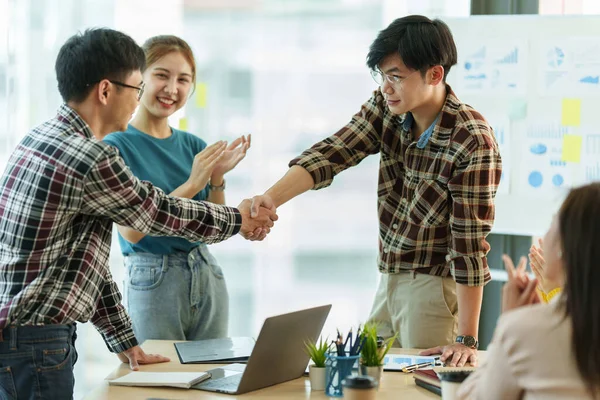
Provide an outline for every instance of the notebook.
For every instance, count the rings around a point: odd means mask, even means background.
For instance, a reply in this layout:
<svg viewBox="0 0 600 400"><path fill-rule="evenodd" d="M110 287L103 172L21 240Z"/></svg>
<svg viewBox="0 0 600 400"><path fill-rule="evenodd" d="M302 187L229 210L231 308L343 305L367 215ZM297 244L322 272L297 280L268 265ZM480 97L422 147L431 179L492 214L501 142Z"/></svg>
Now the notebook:
<svg viewBox="0 0 600 400"><path fill-rule="evenodd" d="M205 363L214 364L247 362L254 347L255 340L249 337L232 337L228 338L212 339L184 342L179 342L174 344L179 358L182 364L197 363Z"/></svg>
<svg viewBox="0 0 600 400"><path fill-rule="evenodd" d="M151 372L133 371L128 374L116 379L109 381L109 385L122 386L164 386L190 389L188 388L211 377L210 373L204 372Z"/></svg>

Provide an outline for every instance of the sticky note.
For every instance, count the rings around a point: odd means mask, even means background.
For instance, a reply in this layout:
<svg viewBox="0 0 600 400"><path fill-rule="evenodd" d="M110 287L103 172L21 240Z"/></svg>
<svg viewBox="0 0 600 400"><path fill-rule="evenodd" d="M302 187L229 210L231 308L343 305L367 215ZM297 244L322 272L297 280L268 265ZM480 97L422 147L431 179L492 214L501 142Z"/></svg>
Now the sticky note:
<svg viewBox="0 0 600 400"><path fill-rule="evenodd" d="M187 131L188 127L188 122L187 118L180 118L179 121L179 130L186 131Z"/></svg>
<svg viewBox="0 0 600 400"><path fill-rule="evenodd" d="M205 108L207 103L207 84L205 83L200 82L196 84L195 93L195 103L198 108Z"/></svg>
<svg viewBox="0 0 600 400"><path fill-rule="evenodd" d="M563 138L563 142L562 155L561 160L568 162L579 163L581 158L582 136L579 135L565 134Z"/></svg>
<svg viewBox="0 0 600 400"><path fill-rule="evenodd" d="M562 126L572 126L576 127L580 126L581 103L581 99L572 99L564 98L562 104Z"/></svg>
<svg viewBox="0 0 600 400"><path fill-rule="evenodd" d="M519 98L511 101L509 105L509 116L511 120L521 120L525 118L527 114L527 103L523 98Z"/></svg>

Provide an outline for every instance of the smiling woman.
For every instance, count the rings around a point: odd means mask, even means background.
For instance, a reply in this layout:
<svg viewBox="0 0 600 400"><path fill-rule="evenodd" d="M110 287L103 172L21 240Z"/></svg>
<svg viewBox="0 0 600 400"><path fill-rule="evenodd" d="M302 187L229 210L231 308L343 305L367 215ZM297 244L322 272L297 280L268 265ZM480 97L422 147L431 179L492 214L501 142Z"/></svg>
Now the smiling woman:
<svg viewBox="0 0 600 400"><path fill-rule="evenodd" d="M118 148L123 158L135 175L176 196L224 204L225 174L232 169L243 159L250 144L250 138L240 137L228 147L223 141L207 146L203 140L192 134L170 127L167 119L185 105L193 88L196 76L196 66L191 49L185 41L175 36L156 36L147 40L143 46L147 66L143 73L144 88L138 112L126 130L109 135L105 140ZM126 276L124 288L126 303L137 338L142 341L146 339L194 340L227 337L229 298L222 271L205 244L174 237L154 237L120 226L118 230L121 250L125 258Z"/></svg>

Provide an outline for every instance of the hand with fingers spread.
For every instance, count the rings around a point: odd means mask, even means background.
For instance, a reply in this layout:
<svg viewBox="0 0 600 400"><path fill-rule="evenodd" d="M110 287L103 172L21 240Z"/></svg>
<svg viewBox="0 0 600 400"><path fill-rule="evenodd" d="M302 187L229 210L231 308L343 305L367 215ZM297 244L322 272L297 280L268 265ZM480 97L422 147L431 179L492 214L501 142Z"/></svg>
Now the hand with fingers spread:
<svg viewBox="0 0 600 400"><path fill-rule="evenodd" d="M207 147L195 156L188 182L192 187L196 188L198 192L206 186L216 166L220 161L224 155L227 148L227 141L219 141Z"/></svg>
<svg viewBox="0 0 600 400"><path fill-rule="evenodd" d="M233 169L244 159L251 144L251 135L246 136L242 135L242 136L233 141L225 150L223 155L216 164L212 172L212 178L214 181L217 176L220 180L225 174Z"/></svg>
<svg viewBox="0 0 600 400"><path fill-rule="evenodd" d="M518 267L516 269L511 259L506 255L503 256L504 265L508 276L507 283L503 286L502 311L504 312L524 306L541 302L535 289L538 283L537 279L530 279L525 272L527 261L526 257L521 257Z"/></svg>
<svg viewBox="0 0 600 400"><path fill-rule="evenodd" d="M131 370L136 371L139 369L139 365L142 365L169 362L171 360L168 358L160 355L154 354L146 354L139 346L135 346L123 352L118 354L120 361L124 363L129 363Z"/></svg>
<svg viewBox="0 0 600 400"><path fill-rule="evenodd" d="M254 209L252 207L257 196L253 200L247 199L242 201L238 207L239 210L242 215L242 226L239 233L248 240L257 241L263 240L270 231L270 228L274 226L274 222L278 219L274 205L266 199L261 200L257 200L258 207Z"/></svg>
<svg viewBox="0 0 600 400"><path fill-rule="evenodd" d="M529 256L530 263L532 271L535 275L538 281L538 285L540 290L546 294L556 289L562 287L560 283L553 280L547 276L545 269L545 265L544 254L542 248L542 238L538 242L539 246L532 245L530 249Z"/></svg>
<svg viewBox="0 0 600 400"><path fill-rule="evenodd" d="M460 343L454 343L454 344L443 346L439 346L421 351L419 355L425 356L434 355L440 355L440 361L446 365L444 366L457 367L464 367L468 362L472 366L477 366L478 361L477 356L477 349L472 348Z"/></svg>

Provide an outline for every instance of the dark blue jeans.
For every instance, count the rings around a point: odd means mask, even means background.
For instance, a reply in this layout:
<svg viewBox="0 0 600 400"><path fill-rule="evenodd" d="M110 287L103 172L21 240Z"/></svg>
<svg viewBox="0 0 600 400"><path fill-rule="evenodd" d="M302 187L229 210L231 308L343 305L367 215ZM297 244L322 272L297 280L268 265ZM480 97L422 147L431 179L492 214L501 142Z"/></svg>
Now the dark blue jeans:
<svg viewBox="0 0 600 400"><path fill-rule="evenodd" d="M44 399L69 400L73 398L74 380L73 367L77 359L77 355L74 344L76 337L76 327L74 323L70 325L23 326L14 327L10 326L0 331L0 399L12 400L17 399L22 400Z"/></svg>

